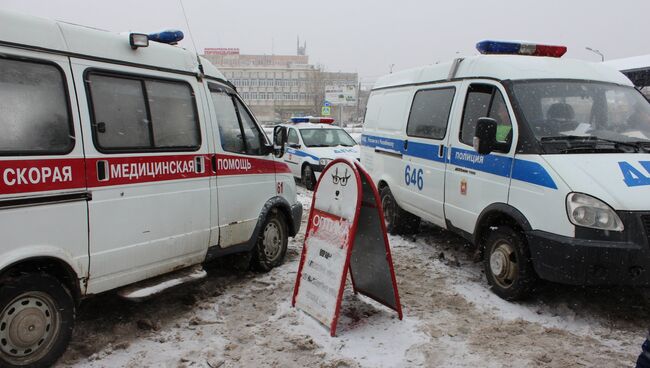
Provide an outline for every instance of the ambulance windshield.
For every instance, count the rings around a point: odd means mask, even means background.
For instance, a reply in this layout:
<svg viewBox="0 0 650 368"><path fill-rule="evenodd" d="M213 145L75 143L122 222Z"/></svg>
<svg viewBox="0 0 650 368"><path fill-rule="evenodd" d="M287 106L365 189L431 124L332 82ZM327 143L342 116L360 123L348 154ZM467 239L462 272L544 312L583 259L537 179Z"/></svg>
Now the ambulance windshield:
<svg viewBox="0 0 650 368"><path fill-rule="evenodd" d="M617 152L622 145L637 151L645 151L650 142L650 103L635 88L599 82L559 80L557 81L522 81L513 83L514 96L525 120L536 137L545 147L570 142L569 146L579 144L582 149L586 146L599 147ZM572 150L561 149L562 153ZM619 144L614 149L611 144Z"/></svg>
<svg viewBox="0 0 650 368"><path fill-rule="evenodd" d="M301 129L300 132L306 146L311 147L325 147L346 146L353 146L357 144L351 136L343 129L331 129L316 128L312 129Z"/></svg>

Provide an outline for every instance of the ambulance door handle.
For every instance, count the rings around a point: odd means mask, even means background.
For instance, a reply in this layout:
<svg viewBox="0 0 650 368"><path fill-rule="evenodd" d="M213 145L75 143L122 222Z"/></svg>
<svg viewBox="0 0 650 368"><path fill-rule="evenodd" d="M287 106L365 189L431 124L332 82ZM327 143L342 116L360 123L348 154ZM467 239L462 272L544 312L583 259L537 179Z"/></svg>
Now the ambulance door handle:
<svg viewBox="0 0 650 368"><path fill-rule="evenodd" d="M203 156L196 156L195 159L195 172L199 174L205 172L205 160Z"/></svg>

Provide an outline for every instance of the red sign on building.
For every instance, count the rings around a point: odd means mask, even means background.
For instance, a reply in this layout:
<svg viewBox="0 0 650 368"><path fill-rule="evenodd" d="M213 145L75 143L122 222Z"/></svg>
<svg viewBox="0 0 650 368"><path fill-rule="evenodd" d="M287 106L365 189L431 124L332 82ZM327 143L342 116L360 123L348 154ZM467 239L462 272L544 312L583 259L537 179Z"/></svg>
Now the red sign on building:
<svg viewBox="0 0 650 368"><path fill-rule="evenodd" d="M204 51L204 55L238 55L240 52L239 48L205 48Z"/></svg>

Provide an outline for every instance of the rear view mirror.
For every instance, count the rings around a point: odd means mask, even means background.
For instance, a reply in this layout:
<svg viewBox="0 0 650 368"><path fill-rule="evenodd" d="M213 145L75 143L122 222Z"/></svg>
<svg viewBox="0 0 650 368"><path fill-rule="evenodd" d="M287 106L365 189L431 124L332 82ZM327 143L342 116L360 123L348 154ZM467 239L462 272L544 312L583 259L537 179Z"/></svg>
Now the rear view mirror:
<svg viewBox="0 0 650 368"><path fill-rule="evenodd" d="M287 140L287 131L286 127L280 126L275 126L273 132L273 145L274 155L278 158L282 157L285 152L285 147Z"/></svg>
<svg viewBox="0 0 650 368"><path fill-rule="evenodd" d="M497 125L497 121L491 118L483 117L478 119L473 140L473 144L474 150L483 155L488 154L495 150L497 143L496 139Z"/></svg>

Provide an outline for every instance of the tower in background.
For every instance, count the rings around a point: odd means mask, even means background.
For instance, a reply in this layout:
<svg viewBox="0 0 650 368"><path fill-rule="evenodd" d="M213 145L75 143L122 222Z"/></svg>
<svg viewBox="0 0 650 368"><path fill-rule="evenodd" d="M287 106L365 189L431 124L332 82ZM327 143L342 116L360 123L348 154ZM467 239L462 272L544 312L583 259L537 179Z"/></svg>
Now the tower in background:
<svg viewBox="0 0 650 368"><path fill-rule="evenodd" d="M302 47L300 44L299 36L297 36L297 55L300 56L305 56L306 54L306 42L305 40Z"/></svg>

